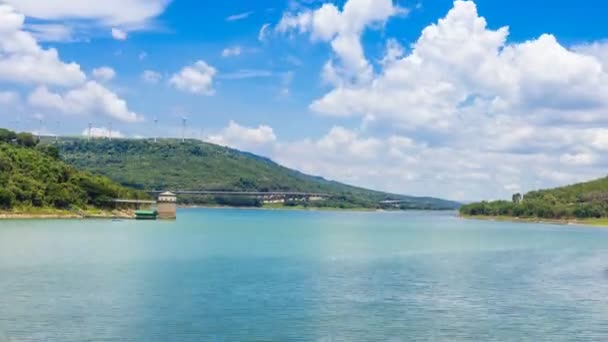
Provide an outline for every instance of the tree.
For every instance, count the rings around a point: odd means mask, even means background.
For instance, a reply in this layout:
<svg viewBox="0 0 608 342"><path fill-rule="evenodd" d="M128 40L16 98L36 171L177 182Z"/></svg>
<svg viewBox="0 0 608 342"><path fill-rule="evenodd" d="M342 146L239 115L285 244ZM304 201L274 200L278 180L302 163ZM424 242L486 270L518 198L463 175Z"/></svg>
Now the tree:
<svg viewBox="0 0 608 342"><path fill-rule="evenodd" d="M17 138L16 133L12 131L6 129L0 128L0 142L10 142L15 139Z"/></svg>
<svg viewBox="0 0 608 342"><path fill-rule="evenodd" d="M37 148L38 150L54 159L59 160L60 158L60 153L59 149L55 146L51 145L38 145Z"/></svg>
<svg viewBox="0 0 608 342"><path fill-rule="evenodd" d="M33 147L37 145L39 141L36 137L29 133L21 132L23 133L18 133L16 136L17 143L22 146L27 147Z"/></svg>
<svg viewBox="0 0 608 342"><path fill-rule="evenodd" d="M12 161L8 156L4 154L0 154L0 173L5 172L3 173L8 173L11 171L12 167Z"/></svg>
<svg viewBox="0 0 608 342"><path fill-rule="evenodd" d="M512 198L513 203L517 204L521 202L522 198L522 195L519 193L517 193L513 195Z"/></svg>
<svg viewBox="0 0 608 342"><path fill-rule="evenodd" d="M63 209L68 208L72 205L80 206L85 204L83 198L87 197L86 196L83 191L74 185L67 183L61 184L52 184L47 188L47 192L48 200L54 207Z"/></svg>

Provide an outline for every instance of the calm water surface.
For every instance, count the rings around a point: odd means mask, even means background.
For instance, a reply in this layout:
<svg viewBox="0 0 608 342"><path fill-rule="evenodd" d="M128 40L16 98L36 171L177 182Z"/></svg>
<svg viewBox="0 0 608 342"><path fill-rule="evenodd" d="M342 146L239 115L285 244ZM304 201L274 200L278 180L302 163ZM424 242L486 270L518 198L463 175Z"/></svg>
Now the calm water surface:
<svg viewBox="0 0 608 342"><path fill-rule="evenodd" d="M179 211L177 222L95 221L0 221L0 341L418 341L608 341L608 229L459 220L450 213L346 213L187 209Z"/></svg>

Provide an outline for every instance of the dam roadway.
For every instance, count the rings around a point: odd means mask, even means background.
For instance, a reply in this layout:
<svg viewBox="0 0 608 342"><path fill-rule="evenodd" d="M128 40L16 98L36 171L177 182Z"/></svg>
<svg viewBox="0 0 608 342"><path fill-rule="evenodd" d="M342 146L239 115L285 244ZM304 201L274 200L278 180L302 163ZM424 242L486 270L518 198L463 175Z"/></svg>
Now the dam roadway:
<svg viewBox="0 0 608 342"><path fill-rule="evenodd" d="M251 191L218 191L196 190L180 190L172 191L169 191L177 195L207 195L226 196L230 195L237 196L282 196L289 197L287 196L306 197L315 197L328 198L332 196L324 193L292 192L281 192L273 191L269 192ZM157 195L166 191L166 190L153 190L144 192Z"/></svg>
<svg viewBox="0 0 608 342"><path fill-rule="evenodd" d="M260 198L271 203L274 201L299 200L310 201L326 199L331 195L320 193L296 192L264 192L232 191L201 191L193 190L163 191L154 190L145 192L158 198L156 201L150 200L118 199L112 199L113 204L134 205L139 209L143 205L156 205L157 209L154 212L154 220L157 216L162 219L176 219L177 215L177 195L199 195L222 196L248 196Z"/></svg>

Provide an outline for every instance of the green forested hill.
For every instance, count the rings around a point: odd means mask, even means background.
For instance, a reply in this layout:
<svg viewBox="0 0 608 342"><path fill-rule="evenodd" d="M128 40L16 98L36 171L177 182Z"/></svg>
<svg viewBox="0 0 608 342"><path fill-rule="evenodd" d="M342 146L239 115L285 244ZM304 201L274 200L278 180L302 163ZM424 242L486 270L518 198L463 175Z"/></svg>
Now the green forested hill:
<svg viewBox="0 0 608 342"><path fill-rule="evenodd" d="M72 208L103 207L109 204L106 200L119 197L128 198L147 197L145 193L128 189L116 183L105 177L78 170L60 160L58 148L50 145L39 145L37 139L28 133L16 133L0 128L0 209L5 210L16 208L46 208L67 209Z"/></svg>
<svg viewBox="0 0 608 342"><path fill-rule="evenodd" d="M124 185L139 189L154 190L176 190L259 191L293 191L327 193L334 195L333 199L317 203L318 206L360 207L375 208L380 201L387 199L398 199L407 201L402 208L453 209L459 207L458 203L432 198L423 198L394 195L359 188L307 175L281 166L266 158L228 148L193 140L184 142L172 139L164 139L157 142L146 140L109 140L97 139L89 142L84 139L62 139L58 144L63 159L74 166L107 176Z"/></svg>
<svg viewBox="0 0 608 342"><path fill-rule="evenodd" d="M491 216L509 216L529 218L546 218L555 219L578 218L603 218L608 217L608 177L591 181L552 189L533 191L522 196L518 194L513 195L512 201L501 201L472 203L461 208L461 214L476 216L482 215Z"/></svg>

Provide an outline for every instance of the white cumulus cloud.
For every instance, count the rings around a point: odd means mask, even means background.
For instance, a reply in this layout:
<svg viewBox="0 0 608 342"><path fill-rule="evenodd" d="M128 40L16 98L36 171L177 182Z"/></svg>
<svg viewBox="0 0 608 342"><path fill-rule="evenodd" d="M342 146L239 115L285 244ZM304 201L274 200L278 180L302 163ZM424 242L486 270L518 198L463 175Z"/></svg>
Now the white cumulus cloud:
<svg viewBox="0 0 608 342"><path fill-rule="evenodd" d="M94 81L88 81L80 87L68 91L62 94L52 92L47 88L43 86L38 88L31 93L28 98L28 103L34 107L50 110L55 110L66 114L79 115L85 116L99 114L124 122L139 122L142 118L137 114L129 110L127 103L102 85Z"/></svg>
<svg viewBox="0 0 608 342"><path fill-rule="evenodd" d="M138 122L144 118L130 109L127 102L110 89L100 83L109 81L117 75L111 67L102 67L92 70L89 78L77 63L63 61L56 49L43 47L38 39L44 40L63 41L69 40L70 27L45 21L29 21L25 26L25 15L15 9L4 1L0 6L0 83L29 94L22 104L18 93L10 92L0 92L2 104L19 104L18 110L30 117L39 118L52 118L56 115L70 115L86 117L103 117L124 122ZM27 1L19 2L19 8L25 11L33 9L28 4L34 4ZM55 5L60 6L61 1L49 1ZM46 7L46 3L37 2L42 7ZM88 6L83 1L81 6ZM28 16L34 16L28 12Z"/></svg>
<svg viewBox="0 0 608 342"><path fill-rule="evenodd" d="M105 66L103 67L97 68L92 71L92 73L93 77L102 82L107 82L115 78L116 74L115 70L109 67Z"/></svg>
<svg viewBox="0 0 608 342"><path fill-rule="evenodd" d="M213 80L218 71L213 67L209 65L204 61L200 60L191 65L184 67L177 73L176 73L170 78L169 83L177 89L183 91L195 94L204 95L213 95L215 92L213 88Z"/></svg>
<svg viewBox="0 0 608 342"><path fill-rule="evenodd" d="M112 37L116 40L126 40L128 37L128 33L123 30L116 28L111 28L111 33Z"/></svg>
<svg viewBox="0 0 608 342"><path fill-rule="evenodd" d="M20 12L30 17L47 20L58 20L73 19L90 20L102 23L108 25L120 25L141 26L151 19L162 13L171 1L169 0L112 0L94 1L72 0L4 0L4 2L15 7Z"/></svg>
<svg viewBox="0 0 608 342"><path fill-rule="evenodd" d="M32 34L24 30L24 15L16 12L10 6L0 4L0 80L11 82L27 84L48 84L64 86L71 86L84 82L86 77L77 63L65 63L60 60L57 50L51 48L47 49L42 48Z"/></svg>
<svg viewBox="0 0 608 342"><path fill-rule="evenodd" d="M66 25L62 24L30 24L26 26L27 31L31 32L34 37L39 41L44 42L70 42L74 40L73 32L72 28Z"/></svg>
<svg viewBox="0 0 608 342"><path fill-rule="evenodd" d="M361 34L367 28L376 24L383 24L391 17L404 11L394 5L392 0L348 0L344 5L342 10L330 3L326 3L316 10L307 10L297 13L285 13L276 28L278 32L286 33L291 32L310 33L311 39L329 42L340 63L340 68L336 68L332 60L328 61L326 68L350 80L367 81L372 77L373 70L365 55L361 40ZM330 81L334 81L334 77L326 77Z"/></svg>
<svg viewBox="0 0 608 342"><path fill-rule="evenodd" d="M573 46L573 50L579 53L597 58L602 64L605 70L608 70L608 39L603 41L593 42L585 44L581 44Z"/></svg>
<svg viewBox="0 0 608 342"><path fill-rule="evenodd" d="M253 128L240 125L234 121L230 121L229 125L216 134L210 136L206 139L216 144L251 151L259 151L263 148L273 144L277 139L276 135L271 127L266 125L261 125Z"/></svg>
<svg viewBox="0 0 608 342"><path fill-rule="evenodd" d="M105 127L91 127L90 130L87 126L82 132L82 136L84 136L94 138L109 138L107 137L116 138L124 138L125 136L124 134L119 131L115 130L110 130L109 128Z"/></svg>
<svg viewBox="0 0 608 342"><path fill-rule="evenodd" d="M510 42L508 27L492 28L479 13L474 1L456 1L447 15L423 29L418 39L406 48L399 43L405 41L398 35L386 38L385 51L376 51L369 55L382 56L374 61L368 60L359 41L366 30L373 29L398 13L389 9L372 21L370 11L360 12L360 17L347 15L351 8L365 8L364 1L348 0L342 9L328 3L317 9L285 14L274 30L280 33L309 35L313 42L327 42L333 55L320 71L320 77L332 86L328 92L309 105L313 111L327 116L361 118L358 130L337 126L321 137L276 143L272 157L278 161L307 172L387 191L422 195L427 194L465 200L510 198L510 192L550 187L604 176L608 147L608 90L607 45L604 40L567 48L550 32L524 41Z"/></svg>
<svg viewBox="0 0 608 342"><path fill-rule="evenodd" d="M437 23L425 28L409 54L399 57L403 53L394 43L389 46L380 73L373 75L368 82L353 81L334 72L335 88L311 104L312 110L327 115L372 117L396 123L404 127L425 127L431 129L444 129L452 125L458 125L463 116L516 115L533 117L537 120L589 122L605 119L603 114L608 107L608 75L597 58L575 52L564 47L551 34L545 34L536 39L520 43L507 43L509 31L506 26L497 30L488 29L485 18L479 16L475 4L470 1L455 1L453 9ZM332 67L324 69L325 75L331 74Z"/></svg>

